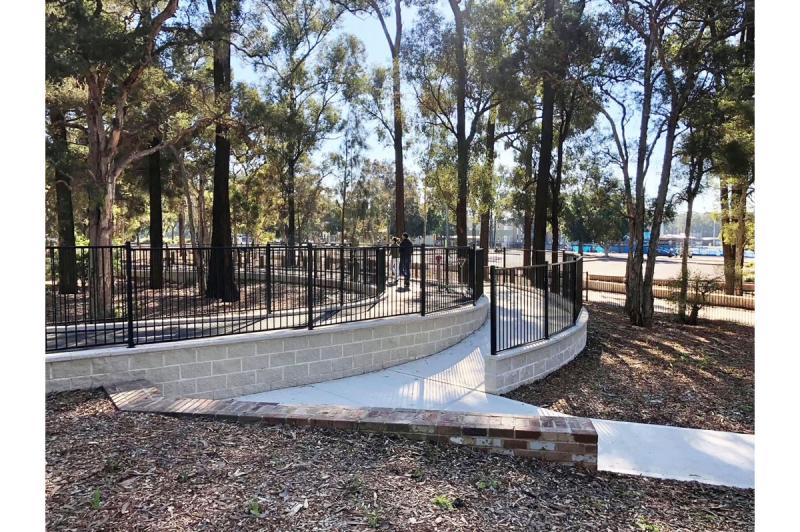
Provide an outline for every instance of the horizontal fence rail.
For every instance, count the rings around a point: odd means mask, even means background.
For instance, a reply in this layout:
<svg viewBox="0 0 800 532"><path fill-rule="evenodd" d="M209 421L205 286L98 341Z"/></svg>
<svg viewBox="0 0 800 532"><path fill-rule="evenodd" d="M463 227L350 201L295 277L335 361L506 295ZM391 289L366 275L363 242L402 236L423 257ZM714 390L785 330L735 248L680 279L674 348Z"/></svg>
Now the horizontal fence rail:
<svg viewBox="0 0 800 532"><path fill-rule="evenodd" d="M701 283L697 287L690 279L687 295L687 313L688 315L694 302L699 305L698 317L702 319L727 321L751 326L755 325L755 286L751 283L746 283L742 295L732 295L725 292L723 283ZM626 294L625 278L621 276L591 274L587 272L583 278L584 299L589 302L606 304L624 309ZM678 315L678 296L680 289L675 280L662 280L653 281L653 308L655 313Z"/></svg>
<svg viewBox="0 0 800 532"><path fill-rule="evenodd" d="M503 351L545 339L574 325L579 315L583 303L581 286L582 270L582 258L565 252L559 262L502 268L493 265L489 265L490 303L491 351L493 355Z"/></svg>
<svg viewBox="0 0 800 532"><path fill-rule="evenodd" d="M149 248L126 246L46 247L46 348L48 352L113 345L136 345L271 330L314 327L401 315L434 313L474 304L483 291L483 250L472 247L439 247L413 246L405 249L389 246L355 247L300 246L182 247Z"/></svg>

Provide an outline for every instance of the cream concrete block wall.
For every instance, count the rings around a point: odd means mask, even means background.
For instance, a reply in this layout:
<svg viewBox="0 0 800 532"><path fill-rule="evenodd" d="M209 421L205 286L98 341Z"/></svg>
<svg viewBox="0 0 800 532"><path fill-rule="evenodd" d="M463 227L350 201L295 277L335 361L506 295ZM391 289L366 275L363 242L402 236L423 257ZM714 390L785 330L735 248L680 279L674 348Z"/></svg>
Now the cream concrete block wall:
<svg viewBox="0 0 800 532"><path fill-rule="evenodd" d="M457 343L480 327L488 316L488 300L482 296L476 305L424 316L410 315L322 327L312 330L283 330L138 346L132 349L118 347L46 355L46 390L50 392L90 388L122 381L144 378L156 385L165 397L225 398L335 379L378 370L434 354Z"/></svg>
<svg viewBox="0 0 800 532"><path fill-rule="evenodd" d="M483 355L485 370L485 388L488 393L500 394L509 392L527 383L539 380L556 370L576 357L584 348L586 344L588 313L584 307L581 312L575 325L545 340L502 352L494 356L488 353Z"/></svg>

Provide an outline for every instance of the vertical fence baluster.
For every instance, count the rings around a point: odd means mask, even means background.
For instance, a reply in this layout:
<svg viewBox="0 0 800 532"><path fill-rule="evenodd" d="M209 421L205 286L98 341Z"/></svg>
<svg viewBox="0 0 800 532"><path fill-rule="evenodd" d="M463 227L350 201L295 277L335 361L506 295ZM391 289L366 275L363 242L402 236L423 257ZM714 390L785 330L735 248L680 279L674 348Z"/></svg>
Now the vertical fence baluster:
<svg viewBox="0 0 800 532"><path fill-rule="evenodd" d="M135 345L133 334L133 288L132 257L131 244L128 240L125 244L126 282L126 286L127 306L126 310L127 316L127 333L128 339L127 344L129 348L133 348Z"/></svg>
<svg viewBox="0 0 800 532"><path fill-rule="evenodd" d="M420 283L420 287L421 315L425 317L426 311L426 248L424 242L421 246L421 252ZM413 257L413 251L412 254Z"/></svg>
<svg viewBox="0 0 800 532"><path fill-rule="evenodd" d="M309 242L307 245L307 258L306 262L307 270L307 294L308 328L309 330L313 329L313 300L314 296L313 273L313 245Z"/></svg>
<svg viewBox="0 0 800 532"><path fill-rule="evenodd" d="M490 351L491 355L497 355L497 317L496 294L496 269L493 264L490 268Z"/></svg>

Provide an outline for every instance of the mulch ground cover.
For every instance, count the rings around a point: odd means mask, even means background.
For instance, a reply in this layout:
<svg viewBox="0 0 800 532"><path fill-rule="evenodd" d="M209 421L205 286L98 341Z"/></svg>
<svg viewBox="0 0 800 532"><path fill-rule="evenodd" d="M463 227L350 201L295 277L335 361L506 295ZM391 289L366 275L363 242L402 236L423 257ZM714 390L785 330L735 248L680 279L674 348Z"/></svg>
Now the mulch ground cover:
<svg viewBox="0 0 800 532"><path fill-rule="evenodd" d="M588 303L587 307L590 313L587 346L584 352L569 364L542 380L522 387L509 393L507 397L577 416L747 433L754 433L754 328L723 321L705 321L696 326L682 325L668 315L657 314L653 328L631 327L621 308L599 303Z"/></svg>
<svg viewBox="0 0 800 532"><path fill-rule="evenodd" d="M482 453L476 450L362 433L307 428L269 427L118 412L101 391L50 394L46 403L46 517L49 530L356 530L377 528L403 530L748 530L754 527L754 491L601 473L591 474L556 465Z"/></svg>

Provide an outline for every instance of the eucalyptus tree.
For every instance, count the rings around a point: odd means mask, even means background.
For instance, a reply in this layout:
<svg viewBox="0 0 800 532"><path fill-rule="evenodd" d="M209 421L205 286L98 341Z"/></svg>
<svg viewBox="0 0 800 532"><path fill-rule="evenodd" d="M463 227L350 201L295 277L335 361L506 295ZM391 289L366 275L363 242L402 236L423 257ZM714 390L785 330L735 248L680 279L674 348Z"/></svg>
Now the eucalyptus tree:
<svg viewBox="0 0 800 532"><path fill-rule="evenodd" d="M177 33L165 25L176 13L178 0L164 2L90 2L83 0L58 2L50 2L45 6L46 20L46 76L50 80L74 79L85 92L82 121L68 124L82 131L87 143L87 176L83 182L89 204L87 233L90 243L96 246L108 246L112 244L114 225L113 217L115 188L119 178L132 163L185 137L208 123L203 121L175 131L153 146L149 136L133 130L128 122L127 115L144 77L159 56L174 43ZM111 255L107 253L92 253L90 264L90 311L95 318L113 316Z"/></svg>
<svg viewBox="0 0 800 532"><path fill-rule="evenodd" d="M720 111L719 120L722 125L722 141L718 144L714 158L719 171L720 186L721 230L726 294L741 294L748 219L747 201L755 181L754 146L754 88L755 84L754 61L754 37L755 29L753 0L744 0L737 3L742 19L738 42L729 39L719 46L716 57L722 64L715 73L716 84L720 87L718 103Z"/></svg>
<svg viewBox="0 0 800 532"><path fill-rule="evenodd" d="M85 154L82 144L85 144L80 134L76 134L76 129L69 127L82 118L83 96L81 89L72 77L62 81L48 82L46 86L47 126L46 160L53 177L47 182L55 192L56 232L59 249L57 263L60 294L71 294L77 292L78 280L75 245L76 241L75 212L80 188L82 184L81 175L86 173Z"/></svg>
<svg viewBox="0 0 800 532"><path fill-rule="evenodd" d="M388 46L391 58L391 89L387 91L386 82L390 72L384 67L378 67L374 69L372 76L373 83L364 100L364 108L378 123L380 132L390 136L394 151L395 175L395 232L400 235L405 229L405 186L403 152L403 137L405 125L405 119L402 107L401 72L403 32L402 7L430 3L429 0L418 1L404 0L356 0L355 2L347 1L341 2L351 11L357 13L364 12L376 17L380 24ZM391 120L386 115L385 110L387 106L392 108ZM393 32L389 27L389 18L393 21Z"/></svg>
<svg viewBox="0 0 800 532"><path fill-rule="evenodd" d="M357 187L361 179L361 167L363 163L363 152L367 146L363 124L357 110L351 109L343 126L343 133L338 152L333 153L330 158L333 168L333 172L338 181L335 187L337 197L336 201L340 210L340 236L339 241L343 244L346 240L347 223L346 219L348 195L354 187Z"/></svg>
<svg viewBox="0 0 800 532"><path fill-rule="evenodd" d="M363 44L354 36L344 35L329 43L326 39L336 27L344 8L332 2L308 0L259 0L256 4L256 17L248 33L249 54L257 68L264 73L271 120L266 126L268 135L273 138L271 155L279 162L286 212L283 236L289 246L295 246L297 221L296 186L298 166L303 159L340 129L339 105L351 96L362 76Z"/></svg>
<svg viewBox="0 0 800 532"><path fill-rule="evenodd" d="M481 26L493 23L487 17L472 17L474 0L466 1L462 10L458 1L450 0L450 6L454 17L453 22L446 21L440 12L430 7L422 8L406 49L408 60L407 75L415 92L421 117L425 124L439 126L453 135L456 147L457 202L456 209L456 223L457 245L467 245L467 211L469 180L469 162L471 147L484 120L484 115L499 104L496 97L500 90L500 80L510 61L504 47L506 35L503 31L489 31ZM475 53L475 45L481 43L481 53Z"/></svg>

